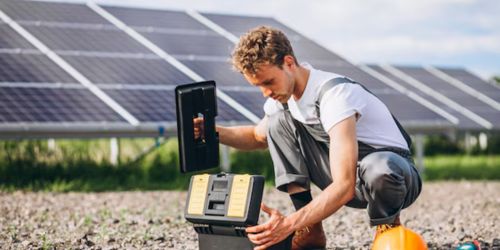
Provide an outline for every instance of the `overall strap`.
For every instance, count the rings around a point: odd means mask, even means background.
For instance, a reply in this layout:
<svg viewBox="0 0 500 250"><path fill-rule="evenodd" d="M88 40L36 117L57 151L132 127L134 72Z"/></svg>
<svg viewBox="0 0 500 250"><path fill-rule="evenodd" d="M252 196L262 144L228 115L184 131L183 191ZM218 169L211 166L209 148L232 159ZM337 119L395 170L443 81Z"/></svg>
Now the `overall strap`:
<svg viewBox="0 0 500 250"><path fill-rule="evenodd" d="M365 86L346 77L337 77L332 79L331 79L325 83L324 83L319 92L318 98L315 103L316 107L316 112L319 119L320 115L320 103L322 98L326 92L335 86L339 84L348 83L357 84L359 85L365 90L376 97L372 92L368 90ZM412 142L411 138L399 122L394 116L391 112L391 115L393 118L400 132L404 138L407 144L409 149L411 149Z"/></svg>

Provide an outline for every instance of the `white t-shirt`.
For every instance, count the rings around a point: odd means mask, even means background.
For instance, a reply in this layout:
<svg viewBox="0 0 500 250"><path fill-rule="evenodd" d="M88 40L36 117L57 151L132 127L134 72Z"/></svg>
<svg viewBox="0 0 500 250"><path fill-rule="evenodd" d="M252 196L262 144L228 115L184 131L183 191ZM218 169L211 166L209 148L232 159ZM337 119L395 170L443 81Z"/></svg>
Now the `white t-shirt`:
<svg viewBox="0 0 500 250"><path fill-rule="evenodd" d="M324 83L333 78L344 77L340 75L315 69L310 65L304 62L303 66L310 70L309 78L303 94L298 101L293 96L287 101L289 109L293 118L304 124L316 124L321 123L327 133L335 124L357 113L360 114L356 124L357 139L375 148L390 147L395 147L409 149L406 142L385 104L358 84L346 83L337 85L325 92L321 100L320 107L320 113L321 119L317 117L315 103L318 98L319 92ZM270 115L284 108L278 101L269 98L264 105L264 110L266 115Z"/></svg>

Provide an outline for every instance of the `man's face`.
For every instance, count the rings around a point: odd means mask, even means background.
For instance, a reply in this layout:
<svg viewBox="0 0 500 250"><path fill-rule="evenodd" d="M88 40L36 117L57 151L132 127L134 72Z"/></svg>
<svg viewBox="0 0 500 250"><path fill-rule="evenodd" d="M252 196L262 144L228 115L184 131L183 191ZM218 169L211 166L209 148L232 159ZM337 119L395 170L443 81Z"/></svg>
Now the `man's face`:
<svg viewBox="0 0 500 250"><path fill-rule="evenodd" d="M247 81L252 85L259 87L264 97L269 97L282 103L286 103L288 99L292 96L295 84L292 74L289 68L285 64L281 70L278 66L266 64L259 67L256 74L252 74L246 73L243 74Z"/></svg>

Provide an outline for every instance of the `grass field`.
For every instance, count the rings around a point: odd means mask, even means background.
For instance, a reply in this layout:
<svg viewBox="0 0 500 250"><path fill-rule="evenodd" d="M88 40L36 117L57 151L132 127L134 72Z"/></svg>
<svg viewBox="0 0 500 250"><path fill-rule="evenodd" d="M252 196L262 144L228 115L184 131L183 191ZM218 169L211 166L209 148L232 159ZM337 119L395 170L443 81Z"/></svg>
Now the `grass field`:
<svg viewBox="0 0 500 250"><path fill-rule="evenodd" d="M190 176L179 172L176 140L169 140L159 145L152 139L121 139L120 144L120 158L117 165L109 164L109 140L100 140L58 140L55 150L48 148L47 141L40 140L34 141L4 141L0 143L0 190L61 191L110 191L133 190L182 190L187 188ZM458 156L439 155L424 158L425 170L423 177L426 181L445 180L500 180L500 155ZM245 152L231 151L231 168L233 173L247 173L264 175L269 185L273 183L273 173L271 160L267 151Z"/></svg>

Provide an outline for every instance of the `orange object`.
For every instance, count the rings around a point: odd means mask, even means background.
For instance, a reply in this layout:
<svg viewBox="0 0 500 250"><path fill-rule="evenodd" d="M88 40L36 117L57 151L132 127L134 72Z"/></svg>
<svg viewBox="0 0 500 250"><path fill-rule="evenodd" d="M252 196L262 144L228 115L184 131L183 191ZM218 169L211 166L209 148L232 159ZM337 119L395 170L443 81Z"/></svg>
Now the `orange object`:
<svg viewBox="0 0 500 250"><path fill-rule="evenodd" d="M372 250L424 250L428 249L426 244L420 235L409 229L402 226L399 226L392 228L385 231L376 237L373 244Z"/></svg>

